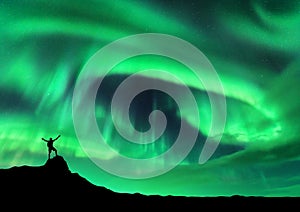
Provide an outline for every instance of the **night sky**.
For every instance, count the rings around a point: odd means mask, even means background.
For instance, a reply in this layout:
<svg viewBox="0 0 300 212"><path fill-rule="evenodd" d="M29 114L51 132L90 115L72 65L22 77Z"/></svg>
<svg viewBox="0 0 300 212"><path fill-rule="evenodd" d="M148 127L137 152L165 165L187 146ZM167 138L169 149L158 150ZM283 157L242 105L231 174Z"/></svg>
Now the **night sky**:
<svg viewBox="0 0 300 212"><path fill-rule="evenodd" d="M59 154L65 158L72 172L77 172L94 184L104 186L117 192L168 195L203 196L237 195L281 196L300 196L300 126L299 122L300 94L300 1L259 0L179 1L139 0L106 1L102 0L84 1L45 1L23 1L5 0L0 2L0 100L0 168L25 165L39 166L47 160L47 146L41 139L62 135L54 144ZM155 48L154 44L137 40L114 50L110 56L104 54L88 75L84 75L91 58L100 50L115 41L143 33L157 33L179 39L190 44L203 53L216 72L222 89L213 84L206 86L193 73L186 64L164 56L151 54L137 55L120 62L105 75L99 70L114 57L121 57L125 53ZM127 111L117 101L115 109L111 110L112 99L119 85L131 75L136 77L132 88L149 85L176 91L179 97L175 97L160 89L150 89L142 91L133 98ZM169 41L157 47L157 51L180 55L195 66L199 63L192 51L185 51L176 45L168 47ZM180 149L169 157L159 157L175 145L182 125L188 132L184 142L191 146L185 150ZM213 154L203 164L199 159L208 137L212 144L218 144ZM164 113L167 123L160 137L158 117L149 115L155 110L160 110ZM107 146L100 144L90 125L90 115L95 115L95 122ZM92 89L96 89L94 107L90 110L85 107ZM136 133L136 144L125 137L120 130L129 136ZM195 100L197 116L187 94L192 94ZM133 159L130 164L118 160L119 155ZM217 105L211 106L211 96L220 101ZM79 86L82 79L88 86L82 90ZM214 106L216 110L216 123L212 123ZM202 70L208 81L212 80L212 76ZM194 143L190 142L193 132L197 132ZM227 120L222 128L223 114ZM156 124L156 128L151 124L151 116ZM98 162L105 164L106 168L99 166ZM150 137L155 138L153 142L148 141ZM123 173L134 173L134 177ZM111 172L109 164L114 164ZM131 90L125 89L130 96ZM138 74L141 70L149 70ZM217 125L219 130L213 130ZM149 137L146 132L150 129Z"/></svg>

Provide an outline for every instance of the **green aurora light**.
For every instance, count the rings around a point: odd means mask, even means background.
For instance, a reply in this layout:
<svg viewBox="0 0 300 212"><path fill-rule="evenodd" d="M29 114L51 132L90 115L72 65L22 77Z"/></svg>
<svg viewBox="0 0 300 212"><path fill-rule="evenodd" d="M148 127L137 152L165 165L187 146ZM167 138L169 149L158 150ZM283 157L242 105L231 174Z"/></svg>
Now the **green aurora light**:
<svg viewBox="0 0 300 212"><path fill-rule="evenodd" d="M300 1L251 0L243 1L226 0L212 1L167 1L139 1L135 0L115 1L96 0L92 1L5 1L0 2L0 65L1 71L0 88L0 168L24 165L42 165L47 158L47 150L41 138L54 137L59 134L63 135L55 144L59 154L65 158L73 172L77 172L93 183L120 192L168 195L205 196L235 195L286 196L300 196L300 144L299 140L300 76L299 52L300 48ZM166 151L174 141L181 117L192 127L196 125L189 108L183 108L180 112L172 98L161 92L150 91L139 94L132 104L131 119L136 129L143 131L149 127L147 120L149 113L156 108L164 111L168 119L168 125L165 134L154 143L141 146L126 142L117 132L113 125L109 110L112 93L124 78L142 69L153 69L166 70L184 80L193 93L198 103L201 122L195 147L182 163L166 174L153 178L137 180L126 179L109 174L95 165L82 149L74 131L72 116L72 96L77 78L88 59L102 47L122 37L147 32L169 34L188 41L204 53L213 65L221 80L226 95L227 115L225 130L216 152L208 162L202 165L196 162L210 127L210 105L204 88L184 65L166 58L150 55L135 57L118 64L104 80L102 88L106 93L98 93L95 111L99 128L110 145L120 153L136 158L151 157ZM144 76L153 80L163 81L171 86L180 86L163 77L151 75ZM99 157L109 160L115 156L99 151Z"/></svg>

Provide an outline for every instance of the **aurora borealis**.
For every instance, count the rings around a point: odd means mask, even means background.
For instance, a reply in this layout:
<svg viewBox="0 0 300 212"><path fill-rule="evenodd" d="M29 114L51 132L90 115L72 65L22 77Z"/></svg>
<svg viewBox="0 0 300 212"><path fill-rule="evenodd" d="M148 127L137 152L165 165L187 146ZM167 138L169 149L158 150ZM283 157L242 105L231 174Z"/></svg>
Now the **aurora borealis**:
<svg viewBox="0 0 300 212"><path fill-rule="evenodd" d="M55 143L58 153L66 159L71 170L78 173L93 183L120 192L168 195L207 196L233 195L286 196L300 196L300 144L299 140L300 72L299 54L300 46L300 1L258 0L235 1L231 0L207 1L139 1L135 0L115 1L96 0L92 1L29 1L1 1L0 6L0 66L1 70L0 87L0 109L1 113L0 126L0 168L24 165L42 165L47 159L47 149L41 138L55 137L61 133L61 138ZM191 73L185 65L164 57L152 55L139 56L126 60L114 67L108 76L94 76L103 79L95 104L95 112L99 129L109 144L117 153L138 159L156 156L164 152L173 144L179 131L181 120L192 129L196 129L199 133L194 147L185 159L173 169L162 175L145 179L129 179L116 176L106 172L93 163L82 148L75 132L72 114L73 92L77 81L86 63L97 51L115 40L138 33L161 33L175 36L192 44L204 53L214 67L221 81L226 99L226 124L220 143L212 157L204 164L198 164L199 155L210 129L211 119L211 107L205 87ZM152 70L163 70L172 74L185 82L197 101L200 120L200 125L189 107L179 109L174 99L162 92L155 90L144 91L134 98L129 109L131 122L135 129L142 132L149 129L148 117L151 112L158 109L164 112L167 119L167 124L162 136L154 142L142 145L128 142L120 135L114 125L110 110L110 106L113 94L120 83L139 70ZM140 78L142 83L150 81L180 91L182 86L167 76L148 73ZM114 159L114 154L97 149L96 155L108 161ZM122 117L115 117L120 128L131 129ZM89 130L87 121L82 119L82 124ZM133 43L132 48L136 47L138 43ZM130 167L119 167L125 169Z"/></svg>

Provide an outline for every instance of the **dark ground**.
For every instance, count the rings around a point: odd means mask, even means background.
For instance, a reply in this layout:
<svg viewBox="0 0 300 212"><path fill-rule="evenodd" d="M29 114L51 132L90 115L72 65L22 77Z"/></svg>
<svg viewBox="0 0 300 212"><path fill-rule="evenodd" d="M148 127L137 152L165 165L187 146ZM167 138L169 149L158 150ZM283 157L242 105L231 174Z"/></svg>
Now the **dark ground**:
<svg viewBox="0 0 300 212"><path fill-rule="evenodd" d="M262 209L266 207L277 207L275 206L285 207L285 210L292 210L292 204L300 205L300 198L276 198L235 196L229 197L193 197L161 196L155 195L147 196L140 194L134 194L116 193L106 188L94 185L76 173L71 173L66 162L63 157L58 156L51 159L48 159L44 165L35 167L27 166L14 167L7 169L0 169L0 191L1 195L0 202L0 207L11 209L18 208L23 209L37 209L46 210L50 209L59 210L70 210L82 208L100 211L113 209L124 210L130 209L135 210L168 210L172 209L181 210L209 210L219 208L222 210L229 210Z"/></svg>

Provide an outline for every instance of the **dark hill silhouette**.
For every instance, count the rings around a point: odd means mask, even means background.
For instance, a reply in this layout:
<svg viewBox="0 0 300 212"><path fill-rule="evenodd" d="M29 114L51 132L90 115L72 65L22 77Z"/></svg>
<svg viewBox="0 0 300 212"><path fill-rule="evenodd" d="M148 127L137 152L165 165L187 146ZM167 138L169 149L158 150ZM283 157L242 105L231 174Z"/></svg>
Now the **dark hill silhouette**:
<svg viewBox="0 0 300 212"><path fill-rule="evenodd" d="M7 204L11 207L33 208L35 204L44 204L44 208L65 208L69 210L72 208L76 209L80 205L100 207L119 208L123 210L127 208L131 208L143 210L146 208L164 209L179 208L183 209L188 207L192 207L211 209L217 207L225 208L242 202L244 206L254 207L256 203L262 201L265 206L269 201L274 207L274 203L279 203L278 199L268 198L234 196L230 197L189 197L167 196L152 195L148 196L140 194L135 194L117 193L106 188L94 185L87 180L76 173L72 173L69 169L67 163L62 156L57 156L47 160L45 164L41 166L25 166L13 167L6 169L0 169L0 190L1 194L0 203L0 207ZM298 198L295 202L299 202Z"/></svg>
<svg viewBox="0 0 300 212"><path fill-rule="evenodd" d="M115 194L112 191L103 187L93 185L87 180L76 173L72 173L69 169L67 163L62 156L57 156L47 160L45 164L41 166L22 166L5 169L0 170L0 181L1 193L4 192L7 199L11 198L16 199L23 199L27 197L30 192L32 198L43 196L45 198L54 194L57 197L70 197L77 198L80 196L84 197L86 195L96 195L101 194L110 196Z"/></svg>

